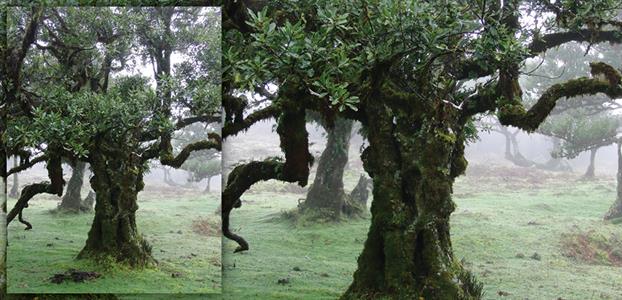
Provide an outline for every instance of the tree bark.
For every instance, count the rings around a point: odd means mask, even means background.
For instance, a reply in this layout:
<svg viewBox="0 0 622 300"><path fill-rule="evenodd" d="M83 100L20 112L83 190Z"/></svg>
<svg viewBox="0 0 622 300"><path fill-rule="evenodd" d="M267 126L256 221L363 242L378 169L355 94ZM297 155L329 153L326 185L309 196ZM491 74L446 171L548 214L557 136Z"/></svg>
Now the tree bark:
<svg viewBox="0 0 622 300"><path fill-rule="evenodd" d="M66 192L62 199L60 204L58 208L61 210L75 212L79 212L81 207L82 201L81 196L81 192L83 184L84 173L86 168L86 163L81 161L77 161L72 167L72 175L67 185Z"/></svg>
<svg viewBox="0 0 622 300"><path fill-rule="evenodd" d="M618 160L617 183L617 196L616 200L610 208L604 217L605 220L610 220L620 218L622 218L622 142L619 142L617 146L618 146Z"/></svg>
<svg viewBox="0 0 622 300"><path fill-rule="evenodd" d="M332 220L337 220L344 214L354 213L358 210L349 208L353 205L344 191L343 176L345 167L348 161L348 153L353 121L337 117L332 128L325 127L327 132L327 140L326 147L320 157L314 181L310 187L305 201L301 203L300 210L304 213L309 213L318 218Z"/></svg>
<svg viewBox="0 0 622 300"><path fill-rule="evenodd" d="M595 176L595 159L598 148L595 148L590 150L590 162L588 167L583 177L583 178L588 179L593 179Z"/></svg>
<svg viewBox="0 0 622 300"><path fill-rule="evenodd" d="M18 173L14 173L16 174L13 174L13 183L10 191L8 195L10 197L14 198L18 198L19 196L19 182ZM13 167L15 167L18 165L18 161L17 156L14 156L13 159Z"/></svg>
<svg viewBox="0 0 622 300"><path fill-rule="evenodd" d="M374 97L367 105L369 147L362 154L365 169L373 179L373 201L371 207L372 221L364 248L358 259L358 266L351 285L341 299L421 299L469 299L481 296L481 288L453 257L449 229L449 217L456 207L451 197L453 181L455 177L463 173L466 165L464 158L464 135L458 134L459 128L448 129L446 124L429 122L424 125L416 121L395 119L391 110L381 104L386 102Z"/></svg>
<svg viewBox="0 0 622 300"><path fill-rule="evenodd" d="M107 156L96 154L91 154L91 165L94 175L91 179L91 185L95 191L96 197L95 214L86 244L77 258L92 258L99 259L108 257L119 263L127 264L133 267L142 267L154 265L155 261L151 254L151 247L147 242L138 232L135 217L135 213L138 208L137 199L138 192L142 190L144 186L142 175L142 165L139 157L133 154L122 153L114 156Z"/></svg>

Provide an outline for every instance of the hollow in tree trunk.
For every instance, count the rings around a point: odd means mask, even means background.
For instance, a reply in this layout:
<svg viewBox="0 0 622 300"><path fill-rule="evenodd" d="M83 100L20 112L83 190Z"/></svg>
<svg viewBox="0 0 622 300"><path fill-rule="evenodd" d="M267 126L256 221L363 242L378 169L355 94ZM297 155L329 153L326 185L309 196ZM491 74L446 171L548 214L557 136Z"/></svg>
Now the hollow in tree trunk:
<svg viewBox="0 0 622 300"><path fill-rule="evenodd" d="M151 247L144 238L140 235L136 224L137 196L144 186L142 175L143 167L139 157L130 152L130 154L122 153L115 155L106 155L95 153L91 155L91 167L94 174L91 180L91 185L95 191L96 197L95 214L86 244L77 258L93 258L97 260L101 258L111 258L117 262L129 265L133 267L142 267L154 265L156 262L151 254Z"/></svg>
<svg viewBox="0 0 622 300"><path fill-rule="evenodd" d="M19 182L18 173L14 173L13 176L13 183L10 191L8 195L10 197L14 198L18 198L19 196ZM13 159L13 167L17 167L18 165L18 161L17 156L14 156Z"/></svg>
<svg viewBox="0 0 622 300"><path fill-rule="evenodd" d="M402 120L393 115L400 115L389 110L377 96L367 103L366 112L369 121L367 125L369 145L362 154L365 169L373 179L373 201L371 206L372 220L364 248L358 259L358 266L350 286L341 299L440 299L470 299L479 297L482 289L454 258L450 238L449 217L456 207L451 197L454 178L463 173L467 166L464 157L464 135L461 128L457 126L450 128L445 124L428 121L425 125L406 118Z"/></svg>
<svg viewBox="0 0 622 300"><path fill-rule="evenodd" d="M604 217L605 220L610 220L620 218L622 218L622 142L617 143L618 156L618 160L617 181L617 196L616 200L610 208L606 215Z"/></svg>
<svg viewBox="0 0 622 300"><path fill-rule="evenodd" d="M595 176L595 159L598 148L595 148L590 150L590 160L589 165L583 177L585 179L593 179Z"/></svg>
<svg viewBox="0 0 622 300"><path fill-rule="evenodd" d="M83 184L84 173L86 166L85 162L79 161L72 165L72 174L67 186L66 192L62 199L60 204L58 208L61 210L75 212L79 212L82 204L81 193L82 188Z"/></svg>
<svg viewBox="0 0 622 300"><path fill-rule="evenodd" d="M305 201L300 204L300 209L303 213L318 219L338 220L343 215L354 215L361 212L362 208L351 201L344 191L343 178L344 170L348 160L348 154L350 137L353 125L353 121L337 117L332 128L326 127L328 137L325 150L321 154L318 165L315 178L313 183L310 187Z"/></svg>

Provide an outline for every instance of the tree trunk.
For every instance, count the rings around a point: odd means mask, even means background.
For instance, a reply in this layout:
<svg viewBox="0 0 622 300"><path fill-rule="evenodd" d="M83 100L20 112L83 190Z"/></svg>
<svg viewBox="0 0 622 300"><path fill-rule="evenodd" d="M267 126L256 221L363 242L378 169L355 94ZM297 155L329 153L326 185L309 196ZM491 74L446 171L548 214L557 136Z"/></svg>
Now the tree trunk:
<svg viewBox="0 0 622 300"><path fill-rule="evenodd" d="M343 177L345 167L348 161L349 142L353 124L351 120L337 118L334 123L334 128L326 128L328 136L326 146L320 157L314 181L310 187L305 201L300 206L301 211L306 214L309 213L315 217L322 219L337 220L342 216L342 213L350 213L349 207L351 203L344 192Z"/></svg>
<svg viewBox="0 0 622 300"><path fill-rule="evenodd" d="M60 210L75 212L79 212L82 204L81 194L86 163L81 161L77 161L72 167L72 175L67 185L66 193L65 193L59 206Z"/></svg>
<svg viewBox="0 0 622 300"><path fill-rule="evenodd" d="M367 102L366 111L369 122L367 126L370 145L362 154L365 169L373 179L373 201L371 207L372 220L367 239L362 252L358 259L358 268L353 277L353 282L341 299L473 299L481 296L481 288L454 258L450 238L449 218L455 207L451 197L454 177L464 172L466 165L464 158L464 135L457 133L463 129L453 127L449 130L447 124L431 122L424 124L409 119L403 120L393 117L398 114L379 104L385 102L372 97L374 102Z"/></svg>
<svg viewBox="0 0 622 300"><path fill-rule="evenodd" d="M350 198L354 201L358 203L361 207L366 208L367 206L367 202L369 195L369 187L372 183L372 181L364 175L361 175L357 184L350 194Z"/></svg>
<svg viewBox="0 0 622 300"><path fill-rule="evenodd" d="M605 220L610 220L620 218L622 218L622 142L619 142L617 146L618 146L618 160L617 183L617 198L607 213L604 217Z"/></svg>
<svg viewBox="0 0 622 300"><path fill-rule="evenodd" d="M593 179L595 176L595 159L598 148L595 148L590 150L590 162L588 167L583 177L583 178L588 179Z"/></svg>
<svg viewBox="0 0 622 300"><path fill-rule="evenodd" d="M13 182L12 187L8 195L10 197L15 198L19 198L19 182L18 173L14 173L16 174L13 174ZM18 165L18 161L17 156L14 156L13 159L13 167L19 166Z"/></svg>
<svg viewBox="0 0 622 300"><path fill-rule="evenodd" d="M210 193L211 191L210 184L211 186L211 178L213 177L209 176L207 178L207 182L206 187L204 191L204 193Z"/></svg>
<svg viewBox="0 0 622 300"><path fill-rule="evenodd" d="M132 154L120 154L113 156L106 156L95 153L91 155L91 165L94 175L91 179L91 185L95 191L96 197L95 214L86 244L77 258L94 258L98 261L102 258L112 258L114 261L136 267L155 265L155 261L151 255L151 247L139 233L136 224L135 213L138 208L137 199L138 192L142 190L144 186L142 175L144 170L139 157Z"/></svg>

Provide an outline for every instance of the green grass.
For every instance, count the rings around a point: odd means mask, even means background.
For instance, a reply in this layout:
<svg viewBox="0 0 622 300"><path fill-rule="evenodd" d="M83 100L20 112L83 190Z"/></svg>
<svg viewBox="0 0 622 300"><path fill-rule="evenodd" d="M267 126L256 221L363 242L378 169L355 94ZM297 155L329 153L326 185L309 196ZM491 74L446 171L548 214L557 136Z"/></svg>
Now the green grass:
<svg viewBox="0 0 622 300"><path fill-rule="evenodd" d="M24 231L24 226L16 220L8 226L7 271L8 293L221 293L221 235L209 236L199 235L192 230L192 221L201 218L220 219L214 213L219 203L218 194L202 195L196 194L192 195L161 191L156 193L143 192L139 196L139 209L136 214L139 230L146 238L153 248L152 253L159 262L159 267L141 270L132 270L122 266L104 267L88 260L76 260L75 256L79 253L85 242L93 214L54 214L49 212L56 207L57 201L52 201L51 196L40 196L30 203L30 207L23 211L25 217L35 227L29 231ZM100 278L82 283L65 282L61 284L50 283L49 278L55 273L61 273L71 268L86 271L94 271L103 274ZM15 199L9 199L9 208L15 203ZM180 277L173 278L171 273L181 273Z"/></svg>
<svg viewBox="0 0 622 300"><path fill-rule="evenodd" d="M466 265L484 285L485 299L601 299L622 299L622 269L618 267L588 264L562 255L562 235L570 233L581 233L593 230L606 236L610 234L622 235L622 225L605 224L601 219L615 198L615 181L608 179L592 182L579 182L572 178L556 178L554 174L551 178L506 178L468 177L459 179L455 187L455 200L458 207L452 218L452 234L455 257L464 260ZM362 248L369 224L369 219L361 219L335 224L319 224L307 226L298 226L280 217L283 211L294 209L304 194L283 193L273 181L258 186L243 197L244 205L232 213L232 228L245 237L251 245L248 252L233 254L235 243L225 239L223 250L223 299L335 299L346 290L356 267L356 260ZM346 185L351 187L358 176L348 176ZM278 284L278 279L289 278L289 284ZM537 252L541 260L529 258ZM524 258L516 258L519 253L524 254Z"/></svg>

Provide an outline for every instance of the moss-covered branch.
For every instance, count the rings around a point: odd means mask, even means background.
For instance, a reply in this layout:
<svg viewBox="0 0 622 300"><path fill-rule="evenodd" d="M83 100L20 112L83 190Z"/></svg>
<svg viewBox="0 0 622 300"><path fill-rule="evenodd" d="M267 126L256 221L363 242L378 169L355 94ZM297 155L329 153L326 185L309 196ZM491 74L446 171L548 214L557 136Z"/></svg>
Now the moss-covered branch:
<svg viewBox="0 0 622 300"><path fill-rule="evenodd" d="M160 154L160 161L162 165L167 165L175 168L179 168L186 160L192 152L202 150L212 149L221 150L222 143L219 135L214 133L208 134L209 139L200 141L194 142L185 146L176 157L172 152L172 147L167 148L167 150Z"/></svg>
<svg viewBox="0 0 622 300"><path fill-rule="evenodd" d="M251 113L245 118L241 120L237 120L233 122L226 122L222 130L223 138L235 135L242 131L247 129L254 124L260 121L276 117L281 110L274 104L269 106Z"/></svg>
<svg viewBox="0 0 622 300"><path fill-rule="evenodd" d="M501 124L515 126L530 132L535 131L551 112L560 98L570 98L585 95L593 95L602 93L613 99L622 97L622 85L620 85L621 74L610 66L603 63L591 63L593 78L584 77L567 81L563 83L553 85L542 94L538 100L529 110L525 110L520 99L516 97L510 99L506 96L501 97L498 104L499 118Z"/></svg>
<svg viewBox="0 0 622 300"><path fill-rule="evenodd" d="M237 208L241 206L240 196L245 192L254 184L260 181L264 181L272 179L283 180L287 181L287 178L283 177L282 174L284 163L275 158L271 158L263 161L258 161L252 162L235 167L228 177L226 187L222 194L222 231L224 236L238 243L238 246L234 252L244 251L249 249L248 243L242 237L231 232L229 225L229 220L230 214L233 208Z"/></svg>
<svg viewBox="0 0 622 300"><path fill-rule="evenodd" d="M6 175L7 177L11 175L25 170L30 168L38 163L45 161L49 158L47 154L43 154L43 155L37 157L31 160L29 160L20 164L19 165L12 168L8 171Z"/></svg>
<svg viewBox="0 0 622 300"><path fill-rule="evenodd" d="M38 194L45 193L61 196L63 191L64 181L62 173L62 162L59 156L53 156L48 159L47 164L48 177L50 178L50 182L42 182L28 185L23 188L20 196L17 202L7 216L7 225L17 216L20 215L20 220L21 218L22 210L28 207L28 201Z"/></svg>

